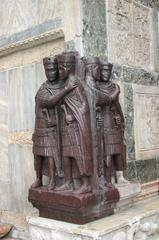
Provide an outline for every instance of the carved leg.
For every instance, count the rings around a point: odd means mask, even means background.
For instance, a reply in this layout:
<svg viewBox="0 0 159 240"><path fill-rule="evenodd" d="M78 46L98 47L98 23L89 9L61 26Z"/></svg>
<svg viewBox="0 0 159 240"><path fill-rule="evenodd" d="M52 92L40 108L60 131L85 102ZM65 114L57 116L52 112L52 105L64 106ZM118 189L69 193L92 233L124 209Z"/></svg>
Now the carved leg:
<svg viewBox="0 0 159 240"><path fill-rule="evenodd" d="M91 188L89 177L88 176L84 176L82 177L81 178L82 184L79 189L78 189L75 191L73 192L76 194L81 194L88 193L92 191L92 186Z"/></svg>
<svg viewBox="0 0 159 240"><path fill-rule="evenodd" d="M125 170L124 166L124 162L123 155L119 154L114 156L115 161L115 165L116 175L115 173L116 177L116 182L119 184L127 184L130 182L124 178L123 173L124 168Z"/></svg>
<svg viewBox="0 0 159 240"><path fill-rule="evenodd" d="M111 188L113 188L114 187L112 183L111 184L112 169L112 156L108 155L106 158L106 164L105 173L106 187Z"/></svg>
<svg viewBox="0 0 159 240"><path fill-rule="evenodd" d="M34 159L35 163L36 175L36 179L34 183L31 185L31 188L36 188L42 186L42 161L43 161L41 156L34 156L35 160Z"/></svg>
<svg viewBox="0 0 159 240"><path fill-rule="evenodd" d="M50 181L49 179L48 189L49 191L54 189L55 187L55 167L54 158L50 157L48 158L49 166L49 175Z"/></svg>
<svg viewBox="0 0 159 240"><path fill-rule="evenodd" d="M71 191L73 190L72 177L72 168L71 159L68 157L64 157L64 175L65 183L60 187L55 189L58 191Z"/></svg>

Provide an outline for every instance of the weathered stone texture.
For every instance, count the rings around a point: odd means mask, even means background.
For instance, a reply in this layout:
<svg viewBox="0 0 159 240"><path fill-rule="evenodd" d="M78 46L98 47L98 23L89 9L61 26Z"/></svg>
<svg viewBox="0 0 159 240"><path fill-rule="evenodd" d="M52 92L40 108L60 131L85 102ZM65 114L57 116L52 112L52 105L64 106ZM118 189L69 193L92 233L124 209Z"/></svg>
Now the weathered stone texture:
<svg viewBox="0 0 159 240"><path fill-rule="evenodd" d="M132 66L140 68L151 69L152 61L152 34L153 34L151 26L152 16L150 9L140 4L138 4L134 1L130 1L124 0L121 1L117 0L113 0L111 1L107 1L107 20L108 42L108 59L113 62L119 64L128 66Z"/></svg>
<svg viewBox="0 0 159 240"><path fill-rule="evenodd" d="M159 178L158 167L158 161L155 159L146 159L148 160L143 160L133 161L135 160L128 161L127 168L126 172L125 173L127 178L131 181L138 181L141 183L146 183L154 181L158 179Z"/></svg>
<svg viewBox="0 0 159 240"><path fill-rule="evenodd" d="M131 1L127 0L129 1L121 0L123 1L113 0L111 1L106 1L108 2L107 9L111 14L112 15L108 15L112 23L112 29L116 31L122 31L131 32L132 28L132 8Z"/></svg>
<svg viewBox="0 0 159 240"><path fill-rule="evenodd" d="M1 132L0 137L0 161L1 169L4 169L2 170L1 170L0 179L1 181L8 182L9 178L9 170L8 153L8 129L7 125L0 125L0 134Z"/></svg>
<svg viewBox="0 0 159 240"><path fill-rule="evenodd" d="M75 42L72 40L70 41L65 42L65 51L75 51L76 50L75 46Z"/></svg>
<svg viewBox="0 0 159 240"><path fill-rule="evenodd" d="M142 67L144 68L148 67L149 69L150 65L150 40L148 39L138 37L134 37L134 66L138 67Z"/></svg>
<svg viewBox="0 0 159 240"><path fill-rule="evenodd" d="M155 72L150 72L143 69L140 69L128 67L120 65L114 64L113 69L112 76L112 80L114 81L118 81L132 85L133 84L137 84L147 86L153 86L157 87L159 84L159 73Z"/></svg>
<svg viewBox="0 0 159 240"><path fill-rule="evenodd" d="M159 133L159 87L151 87L139 85L133 85L134 110L134 125L135 125L134 129L135 137L135 146L136 158L139 159L147 159L154 158L158 156L159 156L159 137L158 139Z"/></svg>
<svg viewBox="0 0 159 240"><path fill-rule="evenodd" d="M155 10L153 10L153 34L154 32L153 37L154 53L154 67L155 71L159 71L159 12Z"/></svg>
<svg viewBox="0 0 159 240"><path fill-rule="evenodd" d="M31 205L28 201L28 190L35 177L34 168L34 164L32 151L32 147L28 145L22 146L24 145L13 144L9 144L9 157L10 177L10 199L11 197L8 211L9 210L14 212L25 213L33 212L33 209Z"/></svg>
<svg viewBox="0 0 159 240"><path fill-rule="evenodd" d="M151 30L150 19L151 18L150 13L150 9L148 8L146 8L138 4L134 4L133 11L133 33L137 36L144 38L148 38L149 39L151 34Z"/></svg>
<svg viewBox="0 0 159 240"><path fill-rule="evenodd" d="M97 0L82 0L83 20L83 41L84 55L87 56L94 56L92 55L99 56L106 56L107 50L106 52L107 47L106 36L106 21L105 0L95 1Z"/></svg>
<svg viewBox="0 0 159 240"><path fill-rule="evenodd" d="M8 103L4 102L6 101L0 100L0 113L1 111L0 118L0 123L6 123L6 119L8 118Z"/></svg>
<svg viewBox="0 0 159 240"><path fill-rule="evenodd" d="M126 128L125 135L127 147L127 154L128 159L135 159L135 150L134 133L134 124L133 120L134 116L133 101L132 86L129 84L124 84L124 99L125 107L124 105L125 113L124 111L125 117L125 124Z"/></svg>
<svg viewBox="0 0 159 240"><path fill-rule="evenodd" d="M158 0L134 0L137 2L149 7L157 9L159 12L159 4Z"/></svg>
<svg viewBox="0 0 159 240"><path fill-rule="evenodd" d="M128 67L123 67L121 71L120 69L120 72L123 71L123 81L129 83L134 83L142 85L153 86L157 86L159 83L159 74L154 72L150 72L143 69L132 68Z"/></svg>
<svg viewBox="0 0 159 240"><path fill-rule="evenodd" d="M29 41L24 42L24 50L20 51L18 50L21 46L21 44L15 46L14 52L11 54L5 54L5 52L11 50L9 49L6 50L4 49L2 54L0 50L0 52L3 56L0 59L0 67L2 70L9 69L16 67L27 65L32 63L41 61L44 57L52 55L55 55L63 51L64 47L64 36L59 37L57 32L57 35L58 39L54 39L51 41L47 39L47 35L46 38L44 35L43 43L45 42L45 44L40 43L40 38L33 39L27 40ZM52 38L56 38L56 31L54 36L51 35ZM29 42L31 43L31 47L29 46ZM35 43L34 39L38 41ZM26 48L25 50L25 46L26 44Z"/></svg>
<svg viewBox="0 0 159 240"><path fill-rule="evenodd" d="M0 72L0 161L1 169L2 169L3 166L3 170L1 170L0 178L0 181L5 183L3 184L5 184L8 182L9 178L9 173L8 166L9 168L8 157L8 81L7 72ZM6 195L7 193L7 187L6 189ZM1 190L2 192L2 189ZM5 202L4 203L5 205Z"/></svg>
<svg viewBox="0 0 159 240"><path fill-rule="evenodd" d="M1 218L1 209L3 209L8 210L10 205L10 183L8 179L8 181L4 179L0 179L0 194L1 198L0 205L0 220ZM5 169L4 170L5 172Z"/></svg>
<svg viewBox="0 0 159 240"><path fill-rule="evenodd" d="M123 82L123 67L120 65L114 64L111 78L112 78L113 81L119 81Z"/></svg>
<svg viewBox="0 0 159 240"><path fill-rule="evenodd" d="M108 58L113 62L126 65L128 64L132 65L134 61L133 47L132 30L132 6L130 2L131 1L118 1L115 0L111 1L107 1L107 20L108 42Z"/></svg>
<svg viewBox="0 0 159 240"><path fill-rule="evenodd" d="M30 214L28 213L33 213L33 209L31 205L31 204L28 203L28 190L31 184L34 180L35 175L34 170L34 164L32 150L32 146L28 145L23 145L15 144L11 143L7 148L9 152L7 158L1 160L0 164L3 166L3 169L0 180L0 192L1 198L0 205L0 209L5 209L6 211L10 211Z"/></svg>
<svg viewBox="0 0 159 240"><path fill-rule="evenodd" d="M50 0L42 1L34 0L36 1L26 0L28 1L22 0L13 0L15 1L4 0L3 4L1 4L0 13L1 18L0 41L0 46L4 45L24 39L42 33L51 29L56 28L61 26L62 6L62 0Z"/></svg>
<svg viewBox="0 0 159 240"><path fill-rule="evenodd" d="M76 50L78 50L82 55L83 50L82 41L82 8L81 3L82 5L82 0L76 0L78 1L72 0L64 0L66 1L62 1L63 8L62 15L62 27L65 34L65 41L66 45L72 45L71 42L76 46Z"/></svg>
<svg viewBox="0 0 159 240"><path fill-rule="evenodd" d="M20 131L33 130L34 126L34 105L35 107L34 100L35 94L37 90L41 83L45 81L45 76L42 67L42 63L40 64L35 64L29 65L25 67L17 68L11 70L10 69L8 73L9 85L9 132Z"/></svg>
<svg viewBox="0 0 159 240"><path fill-rule="evenodd" d="M132 65L134 61L133 46L133 42L132 38L130 34L117 32L112 32L110 37L109 37L111 42L110 51L110 56L109 56L112 61L117 63L121 63L124 65L128 65L126 64ZM124 47L127 46L126 48Z"/></svg>
<svg viewBox="0 0 159 240"><path fill-rule="evenodd" d="M0 99L7 102L8 100L8 79L7 72L5 71L0 71Z"/></svg>

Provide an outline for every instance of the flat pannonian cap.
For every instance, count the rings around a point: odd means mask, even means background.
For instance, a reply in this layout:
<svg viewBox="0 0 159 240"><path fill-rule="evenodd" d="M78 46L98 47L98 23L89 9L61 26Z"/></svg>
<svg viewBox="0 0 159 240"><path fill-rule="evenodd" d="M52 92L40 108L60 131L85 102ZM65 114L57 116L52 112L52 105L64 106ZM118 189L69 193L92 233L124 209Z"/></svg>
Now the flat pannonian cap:
<svg viewBox="0 0 159 240"><path fill-rule="evenodd" d="M68 55L79 56L79 52L77 51L69 51L67 52L61 52L63 53L59 55Z"/></svg>
<svg viewBox="0 0 159 240"><path fill-rule="evenodd" d="M97 57L90 57L86 59L85 58L85 63L86 65L93 64L100 64L100 59Z"/></svg>
<svg viewBox="0 0 159 240"><path fill-rule="evenodd" d="M113 65L112 63L103 61L101 62L101 66L102 66L108 69L112 69Z"/></svg>
<svg viewBox="0 0 159 240"><path fill-rule="evenodd" d="M57 64L57 60L56 57L46 57L44 58L43 59L43 63L44 65Z"/></svg>
<svg viewBox="0 0 159 240"><path fill-rule="evenodd" d="M75 64L76 57L79 55L78 52L73 51L71 52L64 52L61 54L57 56L57 59L58 63L74 63Z"/></svg>

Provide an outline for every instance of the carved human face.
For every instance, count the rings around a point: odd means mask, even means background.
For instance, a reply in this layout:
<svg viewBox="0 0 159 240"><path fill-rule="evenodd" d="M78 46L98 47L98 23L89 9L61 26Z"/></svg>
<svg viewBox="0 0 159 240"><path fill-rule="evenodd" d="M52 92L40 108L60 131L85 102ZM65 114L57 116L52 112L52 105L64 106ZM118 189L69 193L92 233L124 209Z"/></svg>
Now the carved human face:
<svg viewBox="0 0 159 240"><path fill-rule="evenodd" d="M108 79L110 79L112 70L109 68L109 70L107 66L102 66L101 69L101 80L106 82L110 80Z"/></svg>
<svg viewBox="0 0 159 240"><path fill-rule="evenodd" d="M72 68L72 64L70 63L61 62L58 64L59 76L60 80L64 80L67 79Z"/></svg>
<svg viewBox="0 0 159 240"><path fill-rule="evenodd" d="M92 75L95 80L99 80L100 78L100 69L99 64L93 64L92 67Z"/></svg>
<svg viewBox="0 0 159 240"><path fill-rule="evenodd" d="M46 66L45 67L45 72L47 79L51 82L55 81L57 78L58 69L57 68L57 64L51 63Z"/></svg>

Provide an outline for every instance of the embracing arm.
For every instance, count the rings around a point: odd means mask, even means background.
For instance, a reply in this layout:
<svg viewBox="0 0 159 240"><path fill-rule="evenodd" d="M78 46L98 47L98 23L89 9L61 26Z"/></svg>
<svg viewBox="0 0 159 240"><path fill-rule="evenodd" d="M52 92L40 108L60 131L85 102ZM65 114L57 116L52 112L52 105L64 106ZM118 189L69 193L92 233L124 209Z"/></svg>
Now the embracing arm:
<svg viewBox="0 0 159 240"><path fill-rule="evenodd" d="M50 108L56 105L60 100L64 98L64 96L74 89L76 86L76 84L74 83L72 84L67 84L63 87L64 88L59 91L61 92L56 93L53 95L52 96L51 90L47 89L45 89L38 94L38 97L39 103L43 108L48 107L46 108Z"/></svg>
<svg viewBox="0 0 159 240"><path fill-rule="evenodd" d="M61 91L53 96L51 96L48 100L47 105L48 107L52 107L56 105L64 96L72 90L73 89L66 88L64 87Z"/></svg>
<svg viewBox="0 0 159 240"><path fill-rule="evenodd" d="M115 89L111 95L111 97L112 101L118 98L118 97L120 93L120 87L116 84L114 84L115 88Z"/></svg>

